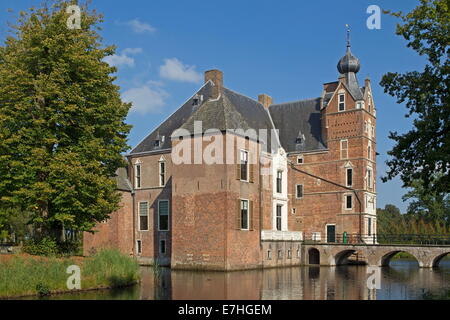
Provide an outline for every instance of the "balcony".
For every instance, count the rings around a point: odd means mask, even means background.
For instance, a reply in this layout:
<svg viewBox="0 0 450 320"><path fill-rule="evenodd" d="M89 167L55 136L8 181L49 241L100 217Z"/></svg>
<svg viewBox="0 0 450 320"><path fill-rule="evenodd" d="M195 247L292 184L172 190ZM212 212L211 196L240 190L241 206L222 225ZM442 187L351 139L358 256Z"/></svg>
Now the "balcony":
<svg viewBox="0 0 450 320"><path fill-rule="evenodd" d="M261 232L261 239L264 240L288 241L302 241L303 239L303 232L284 231L264 230L262 231Z"/></svg>

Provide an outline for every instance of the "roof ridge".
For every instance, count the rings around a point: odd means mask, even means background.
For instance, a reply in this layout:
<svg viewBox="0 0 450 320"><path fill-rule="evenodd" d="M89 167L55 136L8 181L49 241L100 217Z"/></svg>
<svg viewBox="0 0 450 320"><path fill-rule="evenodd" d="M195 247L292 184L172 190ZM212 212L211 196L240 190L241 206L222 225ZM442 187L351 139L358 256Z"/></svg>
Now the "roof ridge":
<svg viewBox="0 0 450 320"><path fill-rule="evenodd" d="M276 106L282 106L290 104L292 104L300 102L305 102L309 101L320 100L321 98L322 97L318 97L314 98L310 98L301 100L298 100L286 102L274 104L273 104L269 107Z"/></svg>
<svg viewBox="0 0 450 320"><path fill-rule="evenodd" d="M263 107L264 107L259 101L250 97L246 95L236 91L228 88L226 87L223 88L235 94L239 95L248 99L254 102L255 102Z"/></svg>

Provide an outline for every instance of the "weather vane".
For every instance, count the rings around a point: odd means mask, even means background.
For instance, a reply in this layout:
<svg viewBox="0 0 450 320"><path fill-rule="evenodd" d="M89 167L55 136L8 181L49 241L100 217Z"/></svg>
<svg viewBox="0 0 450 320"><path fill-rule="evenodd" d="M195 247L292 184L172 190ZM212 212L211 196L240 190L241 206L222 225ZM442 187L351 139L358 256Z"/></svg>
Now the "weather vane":
<svg viewBox="0 0 450 320"><path fill-rule="evenodd" d="M347 46L350 47L350 28L349 24L346 24L347 32Z"/></svg>

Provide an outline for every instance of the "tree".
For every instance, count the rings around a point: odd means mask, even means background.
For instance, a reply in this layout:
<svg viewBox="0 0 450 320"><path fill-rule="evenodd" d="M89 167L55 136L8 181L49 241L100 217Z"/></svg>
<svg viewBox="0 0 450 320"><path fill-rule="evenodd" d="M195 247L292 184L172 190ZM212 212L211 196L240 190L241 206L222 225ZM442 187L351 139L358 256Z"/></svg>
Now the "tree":
<svg viewBox="0 0 450 320"><path fill-rule="evenodd" d="M86 3L82 6L81 29L71 29L66 25L70 14L66 13L66 6L77 2L59 0L51 6L45 4L40 8L22 12L11 34L0 48L0 212L15 208L32 214L31 220L41 237L49 235L57 239L64 228L81 231L91 231L95 223L106 220L111 212L117 210L120 197L112 179L117 169L126 165L120 154L128 150L126 140L131 127L124 122L131 105L121 102L119 87L114 84L116 69L103 62L104 57L114 54L115 48L111 46L103 47L98 32L102 16L93 11L89 11Z"/></svg>
<svg viewBox="0 0 450 320"><path fill-rule="evenodd" d="M450 226L450 193L433 191L429 191L424 188L423 182L419 180L416 180L411 183L411 188L409 192L402 197L404 201L411 199L413 200L409 205L407 214L411 217L418 219L423 219L429 222L434 221L441 222Z"/></svg>
<svg viewBox="0 0 450 320"><path fill-rule="evenodd" d="M396 142L394 147L388 154L393 157L387 162L389 169L384 181L400 176L405 186L410 186L414 180L422 180L424 189L442 192L450 191L450 91L449 84L450 58L450 16L448 0L420 0L420 4L411 12L407 14L386 12L402 19L404 24L397 26L396 34L401 36L408 42L407 46L411 48L428 59L423 71L414 71L403 74L395 73L388 73L382 79L381 83L385 92L396 98L398 103L405 103L409 111L407 117L414 116L413 129L403 135L392 131L389 138ZM439 179L431 183L430 178L440 173Z"/></svg>

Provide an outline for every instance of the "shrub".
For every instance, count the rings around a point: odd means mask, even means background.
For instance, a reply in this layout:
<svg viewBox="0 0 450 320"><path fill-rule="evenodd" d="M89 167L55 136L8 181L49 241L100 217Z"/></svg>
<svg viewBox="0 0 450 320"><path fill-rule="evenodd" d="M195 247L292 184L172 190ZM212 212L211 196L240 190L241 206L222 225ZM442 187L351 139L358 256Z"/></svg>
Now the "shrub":
<svg viewBox="0 0 450 320"><path fill-rule="evenodd" d="M57 242L47 237L39 241L31 240L26 242L23 248L24 252L32 255L45 256L52 256L57 254L58 252L58 247Z"/></svg>

